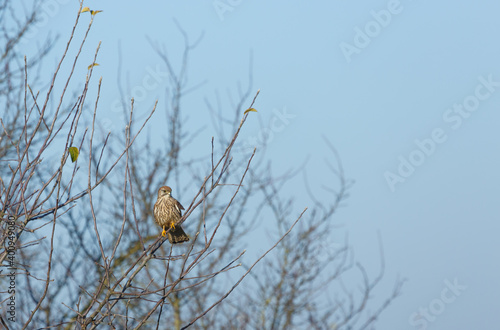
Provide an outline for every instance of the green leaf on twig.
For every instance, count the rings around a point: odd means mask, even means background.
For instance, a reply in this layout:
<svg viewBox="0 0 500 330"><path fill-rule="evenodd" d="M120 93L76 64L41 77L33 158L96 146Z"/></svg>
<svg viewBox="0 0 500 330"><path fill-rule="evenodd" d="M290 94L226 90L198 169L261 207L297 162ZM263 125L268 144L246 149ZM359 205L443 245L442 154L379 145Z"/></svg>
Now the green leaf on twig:
<svg viewBox="0 0 500 330"><path fill-rule="evenodd" d="M69 149L69 153L72 161L73 163L77 160L79 155L79 151L77 147L70 147Z"/></svg>

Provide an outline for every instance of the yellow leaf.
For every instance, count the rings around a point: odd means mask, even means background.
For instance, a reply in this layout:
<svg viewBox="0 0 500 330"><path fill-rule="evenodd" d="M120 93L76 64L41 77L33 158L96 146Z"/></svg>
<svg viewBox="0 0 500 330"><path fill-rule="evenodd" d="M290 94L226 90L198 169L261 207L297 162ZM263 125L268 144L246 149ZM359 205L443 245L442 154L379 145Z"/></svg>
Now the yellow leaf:
<svg viewBox="0 0 500 330"><path fill-rule="evenodd" d="M248 108L250 109L245 110L244 114L247 114L249 112L257 112L257 110L253 108Z"/></svg>
<svg viewBox="0 0 500 330"><path fill-rule="evenodd" d="M81 11L81 13L88 12L90 12L92 16L96 15L98 13L102 12L102 10L90 10L90 8L88 7L84 7Z"/></svg>
<svg viewBox="0 0 500 330"><path fill-rule="evenodd" d="M69 152L72 162L74 162L78 159L79 153L79 151L77 147L70 147L69 150Z"/></svg>
<svg viewBox="0 0 500 330"><path fill-rule="evenodd" d="M92 67L96 66L100 66L99 65L98 63L94 63L88 66L89 71Z"/></svg>

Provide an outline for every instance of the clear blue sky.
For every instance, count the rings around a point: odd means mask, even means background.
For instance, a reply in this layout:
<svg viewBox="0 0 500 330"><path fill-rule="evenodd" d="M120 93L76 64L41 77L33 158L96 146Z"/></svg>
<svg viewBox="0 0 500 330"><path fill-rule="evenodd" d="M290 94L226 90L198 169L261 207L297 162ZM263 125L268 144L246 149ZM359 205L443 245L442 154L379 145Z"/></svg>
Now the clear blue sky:
<svg viewBox="0 0 500 330"><path fill-rule="evenodd" d="M188 80L194 85L207 79L206 85L187 96L183 105L189 112L189 123L196 127L208 117L204 98L214 99L214 91L218 89L224 101L227 90L235 92L237 82L247 83L249 55L253 51L253 88L262 90L256 105L265 123L279 112L289 113L289 122L270 139L268 155L273 155L277 173L310 157L307 169L311 181L319 187L324 173L325 145L320 136L326 136L339 151L348 177L356 181L347 205L337 213L337 222L344 224L357 257L374 274L379 266L377 234L381 234L385 250L386 274L379 293L389 293L397 276L408 278L402 296L379 318L378 329L439 329L493 329L500 324L498 278L500 274L499 241L500 129L500 44L498 40L500 3L415 0L350 2L346 1L295 3L287 1L233 1L223 0L200 3L173 1L149 1L140 3L88 1L84 5L104 11L97 16L88 41L89 50L102 41L96 74L104 77L101 106L107 119L114 120L113 103L120 98L116 86L118 45L121 41L124 76L128 76L130 86L151 86L143 98L136 97L139 114L147 113L156 98L162 99L166 82L161 61L151 48L146 37L166 46L173 62L178 64L183 42L174 22L175 18L193 41L204 31L204 38L191 55ZM42 12L48 18L33 35L32 42L52 30L62 35L56 47L63 47L75 16L75 1L55 0L56 5ZM158 84L149 78L152 70L157 72ZM297 195L305 194L304 186L296 185ZM93 50L83 54L92 63ZM207 138L214 134L209 127L204 133ZM87 22L91 15L81 16L82 22Z"/></svg>

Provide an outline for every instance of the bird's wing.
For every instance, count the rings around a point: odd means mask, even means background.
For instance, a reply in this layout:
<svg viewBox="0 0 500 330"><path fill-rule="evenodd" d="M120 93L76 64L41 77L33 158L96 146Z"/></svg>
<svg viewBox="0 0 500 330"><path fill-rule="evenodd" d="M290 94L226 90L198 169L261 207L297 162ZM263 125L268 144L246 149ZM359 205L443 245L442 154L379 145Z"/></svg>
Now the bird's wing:
<svg viewBox="0 0 500 330"><path fill-rule="evenodd" d="M175 202L177 208L179 209L179 213L181 210L184 210L184 208L181 204L181 203L176 200L176 204Z"/></svg>

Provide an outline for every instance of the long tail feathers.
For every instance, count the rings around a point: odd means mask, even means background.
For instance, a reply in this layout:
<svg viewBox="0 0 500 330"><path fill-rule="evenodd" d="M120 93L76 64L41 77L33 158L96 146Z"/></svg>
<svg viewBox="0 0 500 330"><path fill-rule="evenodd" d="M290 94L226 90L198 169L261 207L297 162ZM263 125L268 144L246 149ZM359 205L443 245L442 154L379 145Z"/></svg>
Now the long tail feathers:
<svg viewBox="0 0 500 330"><path fill-rule="evenodd" d="M176 244L185 242L190 240L188 235L184 232L181 226L176 226L175 229L172 229L167 233L169 241L172 244Z"/></svg>

